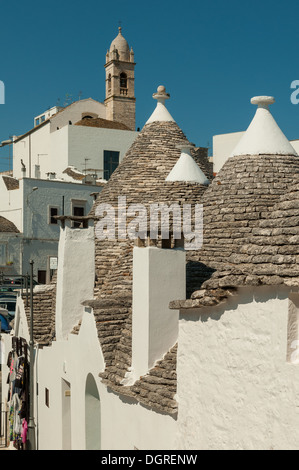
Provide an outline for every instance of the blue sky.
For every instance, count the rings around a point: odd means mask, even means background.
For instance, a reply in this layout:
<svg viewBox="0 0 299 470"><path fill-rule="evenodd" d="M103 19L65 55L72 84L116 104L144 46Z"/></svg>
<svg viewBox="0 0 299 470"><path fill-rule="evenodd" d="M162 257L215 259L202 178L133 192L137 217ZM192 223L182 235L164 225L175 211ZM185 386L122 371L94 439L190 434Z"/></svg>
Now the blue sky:
<svg viewBox="0 0 299 470"><path fill-rule="evenodd" d="M278 123L289 139L299 139L299 106L291 103L291 81L299 79L298 60L299 29L298 25L299 5L298 0L283 2L264 0L249 0L159 1L143 2L134 0L106 2L99 0L88 0L14 1L0 0L1 29L0 34L0 78L5 84L5 104L0 105L0 140L6 140L11 135L20 135L33 127L34 116L55 105L58 99L63 103L67 94L76 99L82 91L82 98L91 97L100 101L104 101L105 85L104 67L106 50L118 32L119 21L121 21L123 34L135 52L136 67L135 78L136 110L136 126L142 128L156 105L151 96L159 84L165 85L172 98L166 103L169 110L190 141L200 146L212 146L212 135L245 130L249 124L255 110L249 99L256 95L273 95L277 102L270 108ZM8 148L0 150L0 171L8 168Z"/></svg>

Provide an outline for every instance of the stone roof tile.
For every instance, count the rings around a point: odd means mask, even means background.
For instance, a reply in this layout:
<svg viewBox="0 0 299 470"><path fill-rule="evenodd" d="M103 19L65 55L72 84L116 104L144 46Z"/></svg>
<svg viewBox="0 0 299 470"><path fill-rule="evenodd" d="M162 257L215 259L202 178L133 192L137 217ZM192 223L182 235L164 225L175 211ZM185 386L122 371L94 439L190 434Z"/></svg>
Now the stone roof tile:
<svg viewBox="0 0 299 470"><path fill-rule="evenodd" d="M0 216L0 233L2 232L6 232L6 233L10 232L15 233L20 233L15 224L4 217L2 216Z"/></svg>
<svg viewBox="0 0 299 470"><path fill-rule="evenodd" d="M168 371L171 379L153 390L148 376L143 377L131 387L123 386L122 382L131 366L132 352L132 284L133 248L134 242L128 239L124 241L101 241L96 238L96 248L95 252L97 280L95 292L97 299L93 306L99 338L104 356L106 367L101 376L106 385L118 393L129 394L148 406L173 414L176 410L175 393L175 361L171 361L172 369ZM141 203L148 209L153 202L199 204L206 189L205 185L181 181L170 182L164 181L180 156L179 144L186 143L186 136L173 120L156 121L146 124L99 196L91 212L95 214L99 204L108 203L117 208L118 196L126 196L126 204ZM204 173L211 170L206 154L200 149L192 149L192 156ZM162 357L158 367L148 373L155 377L156 372L166 366Z"/></svg>
<svg viewBox="0 0 299 470"><path fill-rule="evenodd" d="M118 122L105 119L101 118L84 118L74 124L77 126L81 126L99 128L111 129L120 130L130 130L125 124Z"/></svg>
<svg viewBox="0 0 299 470"><path fill-rule="evenodd" d="M19 189L19 180L16 179L11 176L3 175L5 176L2 176L4 182L6 186L7 190L12 190Z"/></svg>
<svg viewBox="0 0 299 470"><path fill-rule="evenodd" d="M299 276L296 257L299 239L298 225L299 217L297 199L299 167L299 158L291 148L283 154L277 153L285 139L281 140L277 148L271 147L270 154L258 154L258 145L264 148L265 142L256 142L256 155L250 153L249 146L246 154L237 155L239 147L226 162L203 196L204 215L203 246L201 250L193 254L193 261L201 264L201 278L193 279L193 285L197 284L196 291L200 288L211 289L236 287L246 285L270 285L290 282ZM267 133L263 136L259 131L257 121L254 117L254 128L261 139L271 139ZM194 308L194 303L181 301L181 308ZM268 110L266 110L267 115L266 120L270 119Z"/></svg>

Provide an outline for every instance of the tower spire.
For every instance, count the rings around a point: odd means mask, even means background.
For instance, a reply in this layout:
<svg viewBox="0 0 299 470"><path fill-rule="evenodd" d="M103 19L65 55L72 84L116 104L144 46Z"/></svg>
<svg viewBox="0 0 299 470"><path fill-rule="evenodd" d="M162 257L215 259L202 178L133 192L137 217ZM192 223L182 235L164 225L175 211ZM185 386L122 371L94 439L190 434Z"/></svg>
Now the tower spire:
<svg viewBox="0 0 299 470"><path fill-rule="evenodd" d="M136 102L134 90L134 70L135 66L133 49L129 47L128 43L121 33L122 29L121 22L119 22L118 33L117 37L112 42L110 48L106 55L106 62L105 66L106 72L106 96L105 100L106 110L106 115L107 119L123 123L131 130L135 130L135 102Z"/></svg>

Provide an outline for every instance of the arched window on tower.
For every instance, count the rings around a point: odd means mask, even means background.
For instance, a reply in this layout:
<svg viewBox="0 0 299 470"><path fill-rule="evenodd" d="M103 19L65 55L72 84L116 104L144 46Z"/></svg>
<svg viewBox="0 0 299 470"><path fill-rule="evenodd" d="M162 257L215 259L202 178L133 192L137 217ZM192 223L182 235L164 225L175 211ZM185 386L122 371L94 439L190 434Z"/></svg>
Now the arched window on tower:
<svg viewBox="0 0 299 470"><path fill-rule="evenodd" d="M112 92L111 91L111 75L109 72L107 83L108 93Z"/></svg>
<svg viewBox="0 0 299 470"><path fill-rule="evenodd" d="M120 75L120 93L123 94L127 94L127 77L126 73L122 72Z"/></svg>

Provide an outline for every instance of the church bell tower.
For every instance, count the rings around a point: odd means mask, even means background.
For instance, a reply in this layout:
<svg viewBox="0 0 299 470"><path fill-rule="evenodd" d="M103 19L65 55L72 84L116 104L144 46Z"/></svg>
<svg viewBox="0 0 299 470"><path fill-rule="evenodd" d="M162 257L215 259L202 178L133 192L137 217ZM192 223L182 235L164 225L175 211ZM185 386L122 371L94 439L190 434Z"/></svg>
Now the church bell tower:
<svg viewBox="0 0 299 470"><path fill-rule="evenodd" d="M135 104L136 100L134 90L134 71L135 65L133 48L130 49L128 44L121 31L121 27L119 27L119 32L117 36L112 42L109 50L107 51L105 68L106 72L106 97L104 102L106 107L106 119L125 124L130 130L135 130Z"/></svg>

